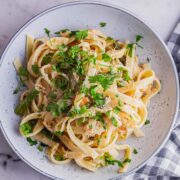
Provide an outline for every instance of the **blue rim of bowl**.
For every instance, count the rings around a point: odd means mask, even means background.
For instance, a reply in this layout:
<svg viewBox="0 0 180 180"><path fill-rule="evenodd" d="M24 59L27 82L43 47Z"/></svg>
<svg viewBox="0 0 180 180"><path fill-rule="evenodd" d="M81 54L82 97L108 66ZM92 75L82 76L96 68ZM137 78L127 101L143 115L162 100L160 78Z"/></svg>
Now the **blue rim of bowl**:
<svg viewBox="0 0 180 180"><path fill-rule="evenodd" d="M86 1L75 1L73 2L63 3L47 9L45 10L33 17L28 21L12 36L2 54L0 61L0 67L5 56L8 51L9 48L18 35L28 26L34 21L45 14L55 10L58 9L66 7L71 6L82 4L91 4L103 6L119 10L129 15L142 23L152 32L161 43L165 49L169 56L170 61L172 65L175 77L176 83L176 98L177 96L176 103L176 107L173 118L173 121L166 136L159 147L143 162L138 166L128 172L126 172L115 177L110 179L112 180L129 175L136 171L145 165L151 158L157 154L166 142L168 139L173 128L177 117L179 106L179 83L178 76L175 64L171 54L168 49L164 42L159 36L152 28L150 25L139 17L130 11L123 8L119 6L108 3L96 1L90 1L92 2ZM51 178L55 179L59 179L63 180L62 178L54 176L43 171L28 161L22 156L20 152L17 151L15 147L11 142L8 137L3 127L1 120L0 121L0 126L4 136L8 143L17 155L27 164L35 170Z"/></svg>

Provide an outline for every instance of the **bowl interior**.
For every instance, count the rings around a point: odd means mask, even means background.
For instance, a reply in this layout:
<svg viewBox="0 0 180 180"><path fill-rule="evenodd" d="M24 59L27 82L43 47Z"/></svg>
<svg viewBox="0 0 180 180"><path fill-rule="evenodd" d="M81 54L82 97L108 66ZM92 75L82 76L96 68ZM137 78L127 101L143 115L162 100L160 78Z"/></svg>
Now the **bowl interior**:
<svg viewBox="0 0 180 180"><path fill-rule="evenodd" d="M128 172L139 166L152 155L164 140L170 129L176 109L177 93L177 87L175 75L170 57L160 40L156 36L144 23L132 16L121 10L103 5L98 4L80 3L74 3L67 6L62 6L56 7L43 13L32 20L21 29L12 40L2 57L2 62L0 70L0 102L1 121L2 129L6 137L13 148L26 162L39 171L49 176L65 179L88 179L109 179L118 176L116 166L112 167L103 168L94 173L89 172L80 168L73 163L65 165L55 165L51 163L45 158L43 153L39 152L36 148L30 147L24 138L19 135L18 126L20 118L14 114L14 108L17 103L19 98L18 95L13 95L13 91L16 87L18 83L17 79L17 75L13 65L13 61L15 57L20 57L23 63L25 55L25 38L27 33L36 36L34 37L47 36L44 32L44 28L50 29L52 33L64 28L68 28L73 30L82 29L99 29L107 35L123 41L127 39L133 41L138 33L144 37L141 43L144 49L136 49L139 56L140 62L146 62L148 57L151 61L152 67L162 83L162 89L160 93L152 99L148 111L148 117L151 121L151 124L142 128L145 134L144 138L139 138L131 137L126 141L132 146L130 147L138 149L138 154L132 156L132 162L128 170ZM103 28L98 27L100 22L105 22L108 24Z"/></svg>

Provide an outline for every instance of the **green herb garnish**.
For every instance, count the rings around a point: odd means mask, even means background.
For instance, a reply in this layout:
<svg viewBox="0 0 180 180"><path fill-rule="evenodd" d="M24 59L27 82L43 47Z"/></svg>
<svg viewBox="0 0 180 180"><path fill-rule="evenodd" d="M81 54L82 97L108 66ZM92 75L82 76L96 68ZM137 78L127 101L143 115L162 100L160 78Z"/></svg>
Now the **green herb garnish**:
<svg viewBox="0 0 180 180"><path fill-rule="evenodd" d="M29 74L27 70L27 69L22 66L18 69L18 74L20 79L23 84L25 80L26 82L29 78Z"/></svg>
<svg viewBox="0 0 180 180"><path fill-rule="evenodd" d="M32 64L32 71L37 75L40 73L38 65L34 64L33 66Z"/></svg>
<svg viewBox="0 0 180 180"><path fill-rule="evenodd" d="M33 128L32 128L31 124L27 122L28 123L25 123L21 125L20 124L20 128L22 132L24 135L28 135L28 134L32 133Z"/></svg>
<svg viewBox="0 0 180 180"><path fill-rule="evenodd" d="M122 162L125 163L130 163L131 161L131 159L127 158Z"/></svg>
<svg viewBox="0 0 180 180"><path fill-rule="evenodd" d="M56 130L55 135L63 135L65 133L62 131L57 131Z"/></svg>
<svg viewBox="0 0 180 180"><path fill-rule="evenodd" d="M144 124L145 125L146 125L150 124L150 120L147 119Z"/></svg>
<svg viewBox="0 0 180 180"><path fill-rule="evenodd" d="M37 148L41 153L43 151L43 147L40 145L39 144Z"/></svg>
<svg viewBox="0 0 180 180"><path fill-rule="evenodd" d="M121 161L117 160L115 160L107 151L105 154L104 152L104 157L106 165L113 165L117 164L119 167L123 167L123 163Z"/></svg>
<svg viewBox="0 0 180 180"><path fill-rule="evenodd" d="M136 35L136 45L141 48L144 48L142 46L137 43L142 39L143 39L143 36L139 35Z"/></svg>
<svg viewBox="0 0 180 180"><path fill-rule="evenodd" d="M69 112L69 116L74 117L74 116L84 114L86 111L87 113L87 107L85 105L79 108L75 108Z"/></svg>
<svg viewBox="0 0 180 180"><path fill-rule="evenodd" d="M103 118L103 114L101 112L97 112L95 116L95 120L101 122L103 126L104 129L106 129L106 124Z"/></svg>
<svg viewBox="0 0 180 180"><path fill-rule="evenodd" d="M133 153L135 154L139 153L138 152L136 148L134 148Z"/></svg>
<svg viewBox="0 0 180 180"><path fill-rule="evenodd" d="M24 100L20 102L20 103L15 109L15 113L18 115L23 115L26 111L31 103L33 99L35 99L39 93L40 92L35 89L33 89L27 96Z"/></svg>
<svg viewBox="0 0 180 180"><path fill-rule="evenodd" d="M112 85L114 80L116 76L115 75L107 74L100 74L93 76L89 76L89 82L92 83L97 83L101 84L101 86L105 89L103 90L107 90L108 89L110 85Z"/></svg>
<svg viewBox="0 0 180 180"><path fill-rule="evenodd" d="M59 35L60 33L64 33L70 30L68 29L63 29L54 33L55 34Z"/></svg>
<svg viewBox="0 0 180 180"><path fill-rule="evenodd" d="M31 147L32 146L33 146L37 144L37 141L32 140L29 136L26 140L27 140Z"/></svg>
<svg viewBox="0 0 180 180"><path fill-rule="evenodd" d="M53 55L53 53L49 53L43 57L42 61L45 65L51 62L51 59Z"/></svg>
<svg viewBox="0 0 180 180"><path fill-rule="evenodd" d="M54 156L57 161L61 161L65 160L64 156L60 154L58 154L54 155Z"/></svg>
<svg viewBox="0 0 180 180"><path fill-rule="evenodd" d="M76 34L75 32L76 40L80 40L85 39L88 35L88 30L81 30L83 31L77 31Z"/></svg>
<svg viewBox="0 0 180 180"><path fill-rule="evenodd" d="M97 86L92 86L90 89L90 94L92 98L95 105L99 107L102 107L105 103L105 96L104 98L103 94L97 93L96 90Z"/></svg>
<svg viewBox="0 0 180 180"><path fill-rule="evenodd" d="M66 90L68 86L69 83L67 79L63 76L59 76L51 80L52 83L54 87L55 87L62 90Z"/></svg>
<svg viewBox="0 0 180 180"><path fill-rule="evenodd" d="M44 28L44 30L48 37L50 37L50 30L49 30L46 28Z"/></svg>
<svg viewBox="0 0 180 180"><path fill-rule="evenodd" d="M118 106L115 106L113 110L117 115L121 110Z"/></svg>
<svg viewBox="0 0 180 180"><path fill-rule="evenodd" d="M110 62L112 59L107 53L103 53L102 56L102 60L106 62Z"/></svg>
<svg viewBox="0 0 180 180"><path fill-rule="evenodd" d="M99 23L100 27L105 27L106 26L106 22L101 22Z"/></svg>

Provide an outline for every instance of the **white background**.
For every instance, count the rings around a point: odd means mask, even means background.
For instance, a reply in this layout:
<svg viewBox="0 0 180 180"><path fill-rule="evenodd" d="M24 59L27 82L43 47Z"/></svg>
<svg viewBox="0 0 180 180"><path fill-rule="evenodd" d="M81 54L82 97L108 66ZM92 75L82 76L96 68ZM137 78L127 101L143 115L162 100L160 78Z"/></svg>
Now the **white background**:
<svg viewBox="0 0 180 180"><path fill-rule="evenodd" d="M152 27L160 36L164 41L167 41L169 36L177 22L180 17L180 0L103 0L109 3L115 4L131 11L140 17ZM38 13L48 8L65 2L69 2L69 0L0 0L0 56L7 44L10 38L25 22ZM3 163L6 158L0 155L0 180L45 180L49 179L38 173L33 170L23 162L13 162L12 159L9 159L6 168L4 168ZM0 153L8 153L12 155L14 159L18 158L7 144L1 132L0 133ZM104 1L100 0L98 1Z"/></svg>

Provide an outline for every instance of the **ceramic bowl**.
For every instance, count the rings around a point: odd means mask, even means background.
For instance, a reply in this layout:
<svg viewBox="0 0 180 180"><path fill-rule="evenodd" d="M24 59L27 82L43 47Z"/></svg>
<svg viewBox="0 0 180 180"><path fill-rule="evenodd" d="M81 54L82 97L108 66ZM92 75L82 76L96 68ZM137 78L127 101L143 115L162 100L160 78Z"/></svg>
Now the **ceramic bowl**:
<svg viewBox="0 0 180 180"><path fill-rule="evenodd" d="M141 63L146 61L149 57L153 69L161 81L162 83L162 89L160 93L152 99L148 111L148 118L151 122L150 124L142 128L145 134L145 138L139 138L131 137L126 141L132 146L130 147L138 149L138 154L132 156L132 162L124 176L131 173L144 165L150 157L156 154L168 138L173 126L177 114L179 94L177 75L174 62L165 44L151 28L130 12L116 6L97 2L73 2L56 6L41 13L29 21L14 35L4 52L1 58L0 75L0 121L3 134L12 148L19 156L23 160L33 168L43 174L52 178L63 179L83 180L94 179L98 180L103 179L112 179L123 175L121 175L116 173L117 167L113 166L103 168L94 173L90 172L79 167L74 163L63 165L57 165L53 164L40 152L34 147L29 146L28 142L18 133L18 126L20 118L14 114L14 109L19 99L18 95L13 95L13 91L18 84L16 71L13 65L13 61L15 57L19 57L23 63L25 55L25 45L26 33L31 34L36 37L45 36L44 28L48 28L53 32L66 28L74 30L83 29L99 29L108 36L111 36L122 41L127 40L134 41L135 36L139 34L144 37L141 43L144 48L142 49L136 49ZM107 24L103 29L99 25L100 22L106 22Z"/></svg>

